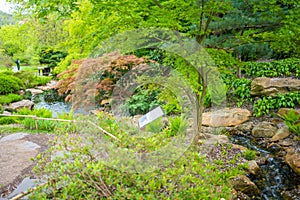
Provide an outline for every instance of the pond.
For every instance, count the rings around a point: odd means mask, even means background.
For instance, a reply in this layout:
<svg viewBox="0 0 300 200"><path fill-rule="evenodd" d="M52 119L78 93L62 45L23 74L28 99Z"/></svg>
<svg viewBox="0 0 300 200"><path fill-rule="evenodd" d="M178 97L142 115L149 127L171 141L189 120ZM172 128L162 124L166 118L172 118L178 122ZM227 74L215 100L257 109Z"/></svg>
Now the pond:
<svg viewBox="0 0 300 200"><path fill-rule="evenodd" d="M32 100L35 104L34 107L37 108L45 108L51 111L52 112L52 116L53 118L57 118L59 114L66 113L68 113L71 109L73 104L64 102L64 100L65 96L59 96L57 91L53 89L51 90L46 91L43 93L32 96Z"/></svg>

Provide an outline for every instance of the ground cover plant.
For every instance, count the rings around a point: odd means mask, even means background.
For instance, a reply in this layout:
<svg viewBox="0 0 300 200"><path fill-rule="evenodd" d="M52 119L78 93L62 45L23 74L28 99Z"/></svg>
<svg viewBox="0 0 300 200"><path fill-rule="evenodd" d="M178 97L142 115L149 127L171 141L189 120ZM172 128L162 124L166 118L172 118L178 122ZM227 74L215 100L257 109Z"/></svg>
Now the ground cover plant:
<svg viewBox="0 0 300 200"><path fill-rule="evenodd" d="M144 173L125 172L121 169L116 169L109 166L104 163L96 157L94 149L95 145L85 145L84 137L76 134L72 136L62 134L54 143L53 147L37 158L38 164L34 171L41 176L47 175L46 191L42 186L29 197L32 199L46 199L51 198L70 199L90 199L99 198L122 199L216 199L224 198L227 199L233 197L232 190L230 183L231 178L239 174L243 174L246 165L240 164L241 153L224 162L224 164L217 161L207 160L206 156L202 155L202 150L200 146L192 146L185 152L183 156L169 165L164 167L160 170ZM122 140L115 145L133 149L136 151L150 151L154 150L162 145L163 141L175 135L184 122L182 118L175 118L169 122L172 123L164 129L172 131L166 134L162 129L156 136L146 138L145 142L137 141L137 138L132 137L128 137L128 133L121 131L114 120L113 116L103 113L99 113L97 122L106 130ZM56 151L66 152L63 156L59 156L52 160L52 162L48 162L49 157ZM226 153L228 149L225 147L223 153ZM161 123L155 123L157 126Z"/></svg>

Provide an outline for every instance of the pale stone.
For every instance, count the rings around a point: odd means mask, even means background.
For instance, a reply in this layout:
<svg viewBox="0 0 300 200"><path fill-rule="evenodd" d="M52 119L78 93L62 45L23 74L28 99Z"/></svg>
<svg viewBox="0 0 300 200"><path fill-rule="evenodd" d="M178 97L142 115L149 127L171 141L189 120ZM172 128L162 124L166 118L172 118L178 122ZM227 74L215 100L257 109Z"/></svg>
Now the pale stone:
<svg viewBox="0 0 300 200"><path fill-rule="evenodd" d="M26 89L26 92L29 92L33 95L35 95L43 93L43 91L38 89L30 88L31 89Z"/></svg>
<svg viewBox="0 0 300 200"><path fill-rule="evenodd" d="M234 126L239 125L249 120L250 115L251 117L251 113L250 111L246 109L236 108L230 109L232 108L227 108L213 112L211 112L203 113L202 120L202 125L214 127L223 127Z"/></svg>
<svg viewBox="0 0 300 200"><path fill-rule="evenodd" d="M293 91L299 91L300 89L300 81L299 79L287 78L272 78L262 77L258 77L253 80L251 84L251 95L258 96L264 95L273 96L286 93Z"/></svg>
<svg viewBox="0 0 300 200"><path fill-rule="evenodd" d="M260 169L256 161L254 160L250 160L252 161L248 161L248 170L251 174L256 175Z"/></svg>
<svg viewBox="0 0 300 200"><path fill-rule="evenodd" d="M249 196L249 197L260 196L260 191L256 185L247 177L244 175L239 175L231 179L231 183L236 191L239 191Z"/></svg>
<svg viewBox="0 0 300 200"><path fill-rule="evenodd" d="M273 142L277 141L282 140L290 136L291 133L290 132L288 128L286 127L282 128L281 128L277 130L275 134L271 139L272 143Z"/></svg>
<svg viewBox="0 0 300 200"><path fill-rule="evenodd" d="M34 102L33 102L29 100L24 100L10 104L9 108L13 110L16 110L21 109L25 107L25 108L32 109L34 105Z"/></svg>
<svg viewBox="0 0 300 200"><path fill-rule="evenodd" d="M294 150L293 148L291 149L290 149L285 157L285 160L288 165L293 169L293 171L299 175L300 175L300 150Z"/></svg>
<svg viewBox="0 0 300 200"><path fill-rule="evenodd" d="M277 130L277 128L270 123L268 122L262 122L258 124L252 129L252 135L257 138L261 137L262 138L270 138L274 136Z"/></svg>

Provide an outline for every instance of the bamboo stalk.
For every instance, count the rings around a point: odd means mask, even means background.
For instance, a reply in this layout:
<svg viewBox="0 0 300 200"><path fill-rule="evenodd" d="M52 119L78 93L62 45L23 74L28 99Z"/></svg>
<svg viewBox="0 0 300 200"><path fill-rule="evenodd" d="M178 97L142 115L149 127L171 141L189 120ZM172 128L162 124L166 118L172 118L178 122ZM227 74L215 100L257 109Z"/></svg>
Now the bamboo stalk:
<svg viewBox="0 0 300 200"><path fill-rule="evenodd" d="M53 121L68 122L75 122L75 120L58 119L54 118L45 118L29 115L12 115L0 114L0 116L11 117L21 117L28 118L32 118L36 120L46 120Z"/></svg>
<svg viewBox="0 0 300 200"><path fill-rule="evenodd" d="M38 189L38 188L43 186L47 184L47 182L43 183L42 184L28 190L17 195L10 199L11 200L17 200L21 199L21 198L26 196Z"/></svg>
<svg viewBox="0 0 300 200"><path fill-rule="evenodd" d="M118 141L120 141L117 137L113 135L99 126L92 122L88 120L89 123L93 125L101 131L112 138Z"/></svg>

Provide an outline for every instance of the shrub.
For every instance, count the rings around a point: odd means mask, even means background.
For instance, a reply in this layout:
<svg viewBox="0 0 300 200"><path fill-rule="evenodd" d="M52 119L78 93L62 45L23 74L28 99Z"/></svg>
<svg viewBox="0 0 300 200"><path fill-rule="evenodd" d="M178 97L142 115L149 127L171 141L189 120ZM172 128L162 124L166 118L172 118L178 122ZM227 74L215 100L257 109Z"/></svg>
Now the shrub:
<svg viewBox="0 0 300 200"><path fill-rule="evenodd" d="M27 108L24 108L17 111L17 114L22 115L34 115L38 117L45 118L52 118L52 112L44 108L31 110ZM41 120L37 120L38 129L41 130L49 131L53 131L55 127L55 125L53 121ZM19 117L21 118L17 118L20 120L21 124L23 124L25 128L32 129L36 129L36 123L35 119L29 118L25 118Z"/></svg>
<svg viewBox="0 0 300 200"><path fill-rule="evenodd" d="M279 77L290 76L294 75L295 76L300 77L300 59L298 58L289 58L287 59L274 61L272 62L249 62L244 66L244 70L247 76L258 77L263 77L261 76L270 77Z"/></svg>
<svg viewBox="0 0 300 200"><path fill-rule="evenodd" d="M102 162L92 158L90 147L85 146L83 147L81 142L60 138L62 142L59 148L66 149L72 149L69 153L64 155L64 157L57 157L48 162L54 148L38 160L38 164L35 169L37 173L41 175L47 174L48 182L45 188L38 188L30 198L35 199L100 199L104 198L113 199L223 199L233 199L232 189L229 183L229 179L242 172L236 168L231 168L222 170L210 163L206 161L205 157L199 155L200 148L191 148L185 152L183 156L169 166L159 171L144 173L125 173L117 169L113 169L104 165Z"/></svg>
<svg viewBox="0 0 300 200"><path fill-rule="evenodd" d="M10 103L22 100L22 96L17 94L9 94L7 95L1 95L0 98L0 104L10 104Z"/></svg>
<svg viewBox="0 0 300 200"><path fill-rule="evenodd" d="M145 114L155 107L156 107L159 105L159 101L157 99L158 93L160 92L147 89L146 89L140 88L137 93L132 96L128 99L127 100L124 106L128 108L130 115L132 116L140 114Z"/></svg>
<svg viewBox="0 0 300 200"><path fill-rule="evenodd" d="M0 114L2 114L4 110L3 109L1 103L0 105Z"/></svg>
<svg viewBox="0 0 300 200"><path fill-rule="evenodd" d="M42 76L38 76L34 74L36 73L29 71L20 71L18 72L17 72L13 75L15 76L22 80L23 83L25 88L32 88L37 86L46 85L51 79L51 77Z"/></svg>
<svg viewBox="0 0 300 200"><path fill-rule="evenodd" d="M254 115L258 117L267 114L269 114L272 109L278 109L283 107L294 108L297 106L295 105L300 105L300 93L298 92L290 92L290 93L278 95L274 97L270 96L264 97L256 101L255 101L253 109Z"/></svg>
<svg viewBox="0 0 300 200"><path fill-rule="evenodd" d="M64 59L67 55L67 53L62 51L57 51L53 49L49 48L43 48L40 52L39 54L40 58L39 62L41 63L39 64L46 64L50 67L56 67L58 63Z"/></svg>
<svg viewBox="0 0 300 200"><path fill-rule="evenodd" d="M0 74L0 96L1 94L3 95L11 93L15 93L18 92L23 85L22 81L16 77L3 74Z"/></svg>
<svg viewBox="0 0 300 200"><path fill-rule="evenodd" d="M255 151L248 149L243 152L243 157L247 160L254 160L256 156L256 151Z"/></svg>
<svg viewBox="0 0 300 200"><path fill-rule="evenodd" d="M13 124L18 122L14 119L15 118L10 117L0 117L0 125Z"/></svg>

